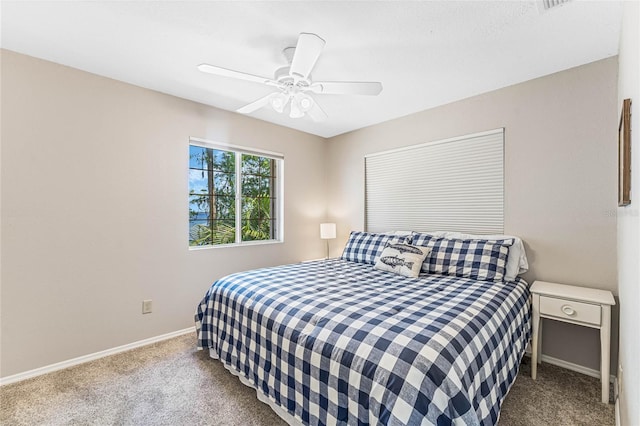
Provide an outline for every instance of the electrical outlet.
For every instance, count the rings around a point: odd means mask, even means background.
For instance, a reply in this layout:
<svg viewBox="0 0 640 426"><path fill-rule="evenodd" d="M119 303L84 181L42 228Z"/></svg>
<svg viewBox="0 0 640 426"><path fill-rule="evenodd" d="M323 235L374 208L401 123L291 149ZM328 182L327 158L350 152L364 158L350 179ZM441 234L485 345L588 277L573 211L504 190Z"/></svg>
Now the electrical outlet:
<svg viewBox="0 0 640 426"><path fill-rule="evenodd" d="M142 312L143 314L147 314L152 312L152 300L143 300L142 305Z"/></svg>

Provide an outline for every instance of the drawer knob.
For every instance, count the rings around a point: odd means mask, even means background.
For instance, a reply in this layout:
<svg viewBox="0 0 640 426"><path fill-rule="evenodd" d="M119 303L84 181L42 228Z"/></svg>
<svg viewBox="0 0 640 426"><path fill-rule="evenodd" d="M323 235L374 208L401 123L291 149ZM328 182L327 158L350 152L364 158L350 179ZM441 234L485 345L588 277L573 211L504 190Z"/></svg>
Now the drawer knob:
<svg viewBox="0 0 640 426"><path fill-rule="evenodd" d="M575 315L576 313L576 311L569 305L563 305L561 308L561 309L566 315L571 316Z"/></svg>

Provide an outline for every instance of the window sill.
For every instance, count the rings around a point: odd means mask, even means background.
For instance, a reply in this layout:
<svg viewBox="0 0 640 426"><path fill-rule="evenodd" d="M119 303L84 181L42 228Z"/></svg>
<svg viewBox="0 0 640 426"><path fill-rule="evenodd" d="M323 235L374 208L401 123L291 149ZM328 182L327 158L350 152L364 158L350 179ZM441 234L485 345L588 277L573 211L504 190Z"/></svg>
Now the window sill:
<svg viewBox="0 0 640 426"><path fill-rule="evenodd" d="M195 246L188 246L189 251L196 251L212 249L220 249L224 248L237 247L256 246L263 245L282 244L284 242L281 240L264 240L260 241L250 241L239 243L223 244L217 245Z"/></svg>

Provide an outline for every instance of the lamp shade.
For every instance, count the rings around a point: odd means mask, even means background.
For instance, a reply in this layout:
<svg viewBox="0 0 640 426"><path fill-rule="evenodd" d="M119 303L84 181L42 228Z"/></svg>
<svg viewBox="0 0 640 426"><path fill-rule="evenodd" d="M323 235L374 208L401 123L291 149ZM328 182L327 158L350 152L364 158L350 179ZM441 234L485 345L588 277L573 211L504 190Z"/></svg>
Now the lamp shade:
<svg viewBox="0 0 640 426"><path fill-rule="evenodd" d="M290 107L290 115L289 113L290 118L300 118L304 116L304 111L300 108L300 104L298 98L294 96L291 100Z"/></svg>
<svg viewBox="0 0 640 426"><path fill-rule="evenodd" d="M278 113L282 113L289 99L288 96L283 93L278 93L273 95L270 99L270 103L274 110L278 112Z"/></svg>
<svg viewBox="0 0 640 426"><path fill-rule="evenodd" d="M336 224L334 223L321 223L320 226L320 238L323 239L332 239L336 238Z"/></svg>

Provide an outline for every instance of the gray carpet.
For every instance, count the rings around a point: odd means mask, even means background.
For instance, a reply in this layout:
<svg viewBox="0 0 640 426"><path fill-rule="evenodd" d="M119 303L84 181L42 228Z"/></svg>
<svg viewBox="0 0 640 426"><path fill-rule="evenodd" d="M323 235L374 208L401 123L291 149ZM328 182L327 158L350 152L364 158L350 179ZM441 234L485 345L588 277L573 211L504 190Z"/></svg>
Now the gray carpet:
<svg viewBox="0 0 640 426"><path fill-rule="evenodd" d="M220 362L210 359L205 351L195 351L195 335L186 335L176 338L0 388L0 425L255 425L276 426L285 424L268 406L258 401L254 390L245 386L225 369ZM525 358L518 378L503 405L500 425L614 425L614 406L599 403L600 385L596 379L543 363L538 371L538 380L534 383L529 376L528 358Z"/></svg>

